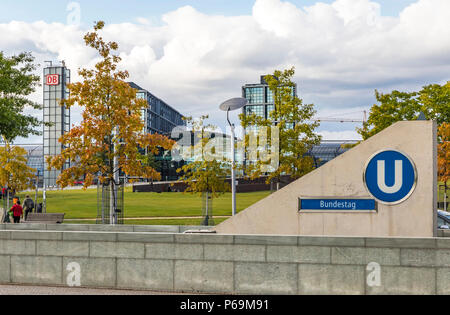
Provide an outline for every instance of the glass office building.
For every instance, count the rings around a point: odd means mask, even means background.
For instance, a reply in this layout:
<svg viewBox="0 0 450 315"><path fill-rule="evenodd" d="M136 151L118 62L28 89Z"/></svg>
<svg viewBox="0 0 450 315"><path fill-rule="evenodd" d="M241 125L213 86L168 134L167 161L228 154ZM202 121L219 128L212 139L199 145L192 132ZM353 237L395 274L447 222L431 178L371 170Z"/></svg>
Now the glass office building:
<svg viewBox="0 0 450 315"><path fill-rule="evenodd" d="M274 106L273 97L272 93L268 85L264 79L264 76L260 76L260 83L252 84L245 84L242 88L242 96L248 100L248 104L243 108L243 112L245 115L254 113L258 116L265 118L270 118L270 112L274 110ZM293 95L297 95L297 87L296 84L292 92Z"/></svg>
<svg viewBox="0 0 450 315"><path fill-rule="evenodd" d="M183 119L183 115L162 100L158 98L148 91L142 88L133 82L129 82L130 86L138 90L137 97L141 99L145 99L148 103L148 107L142 111L141 116L144 122L144 132L152 134L162 134L171 137L172 130L177 126L186 126L186 123ZM184 164L184 161L174 161L171 156L171 151L161 151L155 158L158 166L157 171L161 173L161 181L174 180L179 179L179 174L175 171Z"/></svg>
<svg viewBox="0 0 450 315"><path fill-rule="evenodd" d="M249 84L245 84L242 88L242 97L248 99L248 104L243 107L243 114L246 115L255 114L260 117L267 119L271 119L270 114L275 108L273 97L273 94L264 78L266 76L262 75L259 83ZM252 160L245 152L243 164L247 165L256 163L256 160ZM254 126L249 126L245 129L245 133L247 134L258 131L258 127ZM292 91L292 95L297 95L297 85L295 85Z"/></svg>
<svg viewBox="0 0 450 315"><path fill-rule="evenodd" d="M144 132L152 134L158 133L170 136L170 134L175 126L182 126L186 125L185 121L182 118L184 117L180 113L163 101L155 96L151 93L132 82L128 82L130 86L138 90L137 95L138 98L147 100L148 106L142 113L142 117L145 123Z"/></svg>
<svg viewBox="0 0 450 315"><path fill-rule="evenodd" d="M60 100L68 98L69 92L66 85L70 82L70 70L63 65L59 66L49 66L44 69L44 79L43 122L52 123L52 126L44 126L43 133L44 178L44 183L46 187L51 187L56 186L56 180L60 173L60 170L48 170L46 161L47 157L57 155L61 153L63 145L57 141L62 135L70 130L70 109L60 105ZM69 162L67 162L64 168L69 167Z"/></svg>

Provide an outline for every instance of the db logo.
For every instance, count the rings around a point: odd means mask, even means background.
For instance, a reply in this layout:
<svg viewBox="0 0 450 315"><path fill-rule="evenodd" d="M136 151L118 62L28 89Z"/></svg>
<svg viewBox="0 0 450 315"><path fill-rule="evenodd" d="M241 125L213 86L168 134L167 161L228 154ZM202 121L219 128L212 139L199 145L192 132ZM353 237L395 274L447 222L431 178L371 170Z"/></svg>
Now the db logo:
<svg viewBox="0 0 450 315"><path fill-rule="evenodd" d="M57 74L51 74L46 76L46 85L59 85L59 75Z"/></svg>
<svg viewBox="0 0 450 315"><path fill-rule="evenodd" d="M370 194L381 203L388 204L395 204L400 203L408 198L414 190L417 180L417 175L416 168L412 160L405 154L395 150L386 150L374 154L368 161L364 170L363 179L366 187Z"/></svg>

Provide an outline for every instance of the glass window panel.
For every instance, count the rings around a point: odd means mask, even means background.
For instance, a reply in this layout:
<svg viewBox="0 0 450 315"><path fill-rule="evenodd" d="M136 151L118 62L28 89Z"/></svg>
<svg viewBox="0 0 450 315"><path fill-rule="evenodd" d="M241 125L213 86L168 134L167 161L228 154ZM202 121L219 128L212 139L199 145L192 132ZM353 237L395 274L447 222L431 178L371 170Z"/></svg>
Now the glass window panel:
<svg viewBox="0 0 450 315"><path fill-rule="evenodd" d="M246 106L245 108L246 114L256 114L256 115L261 117L265 117L264 106L265 105L260 105L256 106Z"/></svg>
<svg viewBox="0 0 450 315"><path fill-rule="evenodd" d="M253 87L249 88L245 88L245 95L248 100L250 104L264 103L264 91L263 87Z"/></svg>
<svg viewBox="0 0 450 315"><path fill-rule="evenodd" d="M267 114L267 118L270 118L270 113L275 109L274 105L268 105L266 106Z"/></svg>
<svg viewBox="0 0 450 315"><path fill-rule="evenodd" d="M267 87L266 89L267 95L266 93L267 97L266 102L269 103L273 103L273 94L271 90Z"/></svg>

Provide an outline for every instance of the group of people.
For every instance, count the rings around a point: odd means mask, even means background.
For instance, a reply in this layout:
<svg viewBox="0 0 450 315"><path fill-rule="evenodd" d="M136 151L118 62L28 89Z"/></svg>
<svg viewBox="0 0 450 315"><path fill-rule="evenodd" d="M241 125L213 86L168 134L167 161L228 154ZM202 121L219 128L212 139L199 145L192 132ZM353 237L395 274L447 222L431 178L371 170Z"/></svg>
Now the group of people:
<svg viewBox="0 0 450 315"><path fill-rule="evenodd" d="M15 190L12 190L9 188L2 187L0 190L0 199L6 199L8 195L8 192L10 196L14 196L15 194Z"/></svg>
<svg viewBox="0 0 450 315"><path fill-rule="evenodd" d="M29 194L28 196L27 194L22 207L20 200L18 197L14 197L13 200L13 205L9 211L5 214L3 222L6 223L10 223L10 216L14 217L13 218L13 222L16 223L20 223L20 220L23 216L25 220L30 212L32 212L35 206L34 201L30 198Z"/></svg>

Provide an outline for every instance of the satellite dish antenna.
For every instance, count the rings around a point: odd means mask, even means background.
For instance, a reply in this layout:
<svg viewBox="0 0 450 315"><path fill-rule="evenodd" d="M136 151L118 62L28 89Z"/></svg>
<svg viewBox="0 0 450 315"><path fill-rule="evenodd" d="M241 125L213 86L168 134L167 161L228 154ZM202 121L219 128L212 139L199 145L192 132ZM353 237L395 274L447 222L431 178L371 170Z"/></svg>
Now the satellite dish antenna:
<svg viewBox="0 0 450 315"><path fill-rule="evenodd" d="M219 107L222 111L233 111L241 108L248 104L248 100L245 98L239 97L237 98L233 98L226 101L222 103Z"/></svg>

